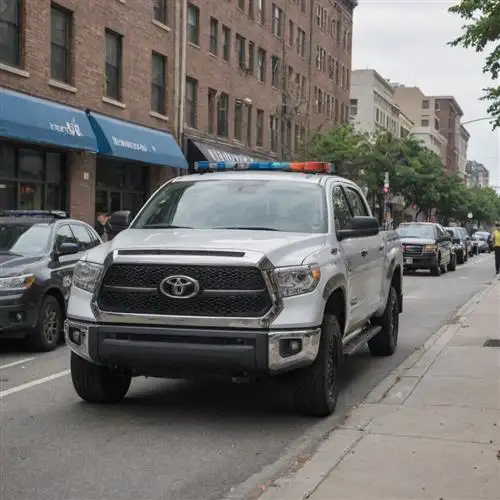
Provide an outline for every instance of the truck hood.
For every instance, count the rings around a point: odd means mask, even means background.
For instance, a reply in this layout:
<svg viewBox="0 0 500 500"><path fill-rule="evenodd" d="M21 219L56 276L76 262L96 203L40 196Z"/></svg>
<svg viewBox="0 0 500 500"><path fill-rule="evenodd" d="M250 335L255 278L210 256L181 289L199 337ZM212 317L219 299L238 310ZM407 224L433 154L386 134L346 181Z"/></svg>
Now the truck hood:
<svg viewBox="0 0 500 500"><path fill-rule="evenodd" d="M404 245L435 245L436 241L432 239L422 238L403 238L405 237L401 238L401 243Z"/></svg>
<svg viewBox="0 0 500 500"><path fill-rule="evenodd" d="M322 234L312 234L281 232L245 230L208 230L186 229L127 229L119 234L111 241L97 247L89 252L86 257L91 262L102 263L110 252L117 250L139 250L143 249L160 250L239 251L254 252L261 257L266 256L274 266L279 267L301 264L306 257L322 248L326 243L326 236Z"/></svg>
<svg viewBox="0 0 500 500"><path fill-rule="evenodd" d="M0 252L0 277L20 275L30 272L42 261L43 256L29 256L8 252Z"/></svg>

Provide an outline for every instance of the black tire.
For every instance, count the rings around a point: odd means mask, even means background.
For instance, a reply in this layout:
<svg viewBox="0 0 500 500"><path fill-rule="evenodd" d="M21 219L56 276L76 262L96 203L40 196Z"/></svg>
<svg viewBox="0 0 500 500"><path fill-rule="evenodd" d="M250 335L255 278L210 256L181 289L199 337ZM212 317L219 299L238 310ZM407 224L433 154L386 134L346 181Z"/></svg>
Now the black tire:
<svg viewBox="0 0 500 500"><path fill-rule="evenodd" d="M28 338L29 345L34 351L41 352L47 352L55 350L61 338L63 323L63 314L58 300L54 296L48 295L43 300L38 315L37 324L33 331Z"/></svg>
<svg viewBox="0 0 500 500"><path fill-rule="evenodd" d="M463 263L465 264L468 260L469 256L467 251L464 251L463 256Z"/></svg>
<svg viewBox="0 0 500 500"><path fill-rule="evenodd" d="M430 268L430 271L433 276L440 276L442 271L442 269L440 265L441 257L439 254L437 260L437 265Z"/></svg>
<svg viewBox="0 0 500 500"><path fill-rule="evenodd" d="M70 364L71 372L71 376L74 388L80 398L89 403L108 404L116 404L123 400L129 389L131 382L131 376L124 374L118 374L112 373L108 368L91 363L72 352L71 353Z"/></svg>
<svg viewBox="0 0 500 500"><path fill-rule="evenodd" d="M310 365L297 371L293 378L295 406L298 412L306 416L321 417L329 416L334 412L338 397L340 362L342 358L341 329L337 319L334 315L326 313L323 322L318 355L315 361Z"/></svg>
<svg viewBox="0 0 500 500"><path fill-rule="evenodd" d="M391 356L396 351L398 339L399 327L399 300L395 288L391 286L385 309L383 315L372 319L373 325L379 325L383 328L379 333L368 341L368 345L371 355L379 357L386 356Z"/></svg>
<svg viewBox="0 0 500 500"><path fill-rule="evenodd" d="M456 254L452 254L448 266L447 270L451 272L455 271L457 266L457 258Z"/></svg>

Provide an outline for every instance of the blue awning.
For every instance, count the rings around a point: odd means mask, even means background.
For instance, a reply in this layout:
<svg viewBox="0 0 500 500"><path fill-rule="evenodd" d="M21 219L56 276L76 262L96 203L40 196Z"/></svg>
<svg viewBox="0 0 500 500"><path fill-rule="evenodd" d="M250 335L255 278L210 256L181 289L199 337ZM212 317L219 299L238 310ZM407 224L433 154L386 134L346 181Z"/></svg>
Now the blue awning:
<svg viewBox="0 0 500 500"><path fill-rule="evenodd" d="M88 112L90 122L97 138L98 148L98 153L102 155L107 156L157 165L183 169L187 169L188 165L183 153L173 136L166 132L137 125L95 113Z"/></svg>
<svg viewBox="0 0 500 500"><path fill-rule="evenodd" d="M97 152L97 141L86 114L84 111L66 106L50 101L5 89L0 89L0 137L33 143L58 146L67 149L83 150Z"/></svg>

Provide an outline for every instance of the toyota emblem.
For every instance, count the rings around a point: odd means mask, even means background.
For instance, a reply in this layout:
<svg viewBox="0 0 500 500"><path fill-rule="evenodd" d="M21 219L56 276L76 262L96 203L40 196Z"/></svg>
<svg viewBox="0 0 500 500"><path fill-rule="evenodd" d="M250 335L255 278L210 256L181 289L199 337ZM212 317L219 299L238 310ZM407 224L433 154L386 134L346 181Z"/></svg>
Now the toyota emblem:
<svg viewBox="0 0 500 500"><path fill-rule="evenodd" d="M189 299L199 295L200 287L198 281L187 276L176 275L174 276L170 276L162 280L159 286L160 292L167 297L177 299Z"/></svg>

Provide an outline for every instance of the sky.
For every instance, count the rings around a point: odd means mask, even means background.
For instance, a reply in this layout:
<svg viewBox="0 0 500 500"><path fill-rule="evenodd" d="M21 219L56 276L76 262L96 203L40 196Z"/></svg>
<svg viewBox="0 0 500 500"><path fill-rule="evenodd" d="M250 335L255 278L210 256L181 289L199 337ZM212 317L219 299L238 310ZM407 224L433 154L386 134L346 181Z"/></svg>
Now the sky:
<svg viewBox="0 0 500 500"><path fill-rule="evenodd" d="M473 50L450 47L446 44L461 33L462 19L447 12L448 7L457 2L441 0L359 0L359 4L354 13L353 44L353 69L376 69L383 77L408 86L417 86L427 95L453 95L464 112L463 122L488 116L487 102L478 100L482 94L482 89L490 85L491 80L481 72L486 54L478 54ZM490 170L490 184L500 186L500 131L493 132L488 120L465 125L471 136L468 148L468 159L482 162Z"/></svg>

